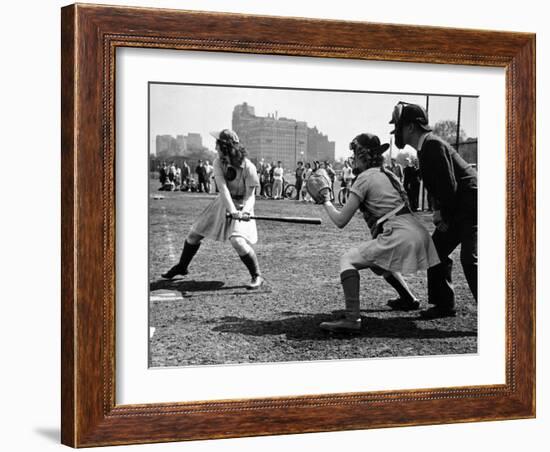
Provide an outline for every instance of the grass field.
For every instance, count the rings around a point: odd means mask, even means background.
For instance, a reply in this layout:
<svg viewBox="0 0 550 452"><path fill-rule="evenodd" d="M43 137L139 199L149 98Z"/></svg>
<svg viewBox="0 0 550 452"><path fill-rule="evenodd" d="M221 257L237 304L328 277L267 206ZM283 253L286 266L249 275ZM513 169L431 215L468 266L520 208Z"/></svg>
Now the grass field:
<svg viewBox="0 0 550 452"><path fill-rule="evenodd" d="M477 353L477 306L470 293L460 266L457 249L452 256L455 261L454 277L458 311L458 317L426 321L419 319L418 312L393 312L386 307L387 300L396 296L395 292L379 277L367 270L361 272L361 301L363 324L361 334L356 336L329 335L318 328L320 322L334 318L343 307L343 297L339 279L338 260L342 252L370 238L366 225L360 216L356 216L344 230L337 229L330 221L320 206L293 201L256 200L256 214L319 217L323 220L322 226L312 226L258 221L259 242L255 247L267 283L262 291L247 291L245 285L249 280L248 272L229 243L223 243L205 240L190 267L190 274L183 278L170 281L161 280L160 274L177 262L185 236L196 217L215 196L197 193L159 192L165 196L162 200L150 200L150 298L149 313L150 335L150 365L154 367L173 366L320 360ZM426 273L405 276L412 290L423 302L421 307L426 308ZM421 214L424 223L432 230L431 215ZM151 194L156 194L156 181L151 187Z"/></svg>

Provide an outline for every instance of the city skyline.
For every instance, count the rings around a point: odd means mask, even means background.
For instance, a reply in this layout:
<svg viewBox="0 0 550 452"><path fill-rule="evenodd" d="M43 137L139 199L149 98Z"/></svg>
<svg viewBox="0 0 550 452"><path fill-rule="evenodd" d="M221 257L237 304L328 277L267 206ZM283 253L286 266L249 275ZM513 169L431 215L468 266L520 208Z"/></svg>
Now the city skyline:
<svg viewBox="0 0 550 452"><path fill-rule="evenodd" d="M378 134L382 142L389 142L393 126L388 123L394 106L399 100L426 105L426 94L404 94L361 92L327 91L275 88L236 87L150 83L150 153L156 153L155 140L157 135L179 135L191 133L200 133L207 148L215 149L215 141L209 132L232 127L232 114L235 106L244 102L254 107L258 116L276 115L280 118L286 118L307 122L308 127L315 127L335 143L335 159L349 156L348 144L358 133L367 132ZM429 95L430 125L440 120L457 120L458 96ZM478 137L478 97L462 97L461 127L468 137Z"/></svg>
<svg viewBox="0 0 550 452"><path fill-rule="evenodd" d="M312 128L308 126L307 122L289 118L278 118L276 113L266 117L256 115L254 106L244 103L235 106L233 110L232 129L236 132L251 158L259 160L264 159L271 162L281 161L285 167L294 166L301 160L311 161L318 160L328 160L333 161L335 157L335 143L329 140L327 135L322 134L316 127Z"/></svg>

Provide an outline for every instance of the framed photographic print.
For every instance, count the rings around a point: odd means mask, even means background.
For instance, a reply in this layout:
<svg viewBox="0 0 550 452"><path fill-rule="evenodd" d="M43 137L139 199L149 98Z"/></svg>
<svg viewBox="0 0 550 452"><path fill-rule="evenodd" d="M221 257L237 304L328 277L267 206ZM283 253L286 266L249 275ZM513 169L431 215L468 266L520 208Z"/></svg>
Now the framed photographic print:
<svg viewBox="0 0 550 452"><path fill-rule="evenodd" d="M62 8L62 443L75 447L203 439L534 417L535 413L535 134L535 36L530 34L167 10L78 5Z"/></svg>

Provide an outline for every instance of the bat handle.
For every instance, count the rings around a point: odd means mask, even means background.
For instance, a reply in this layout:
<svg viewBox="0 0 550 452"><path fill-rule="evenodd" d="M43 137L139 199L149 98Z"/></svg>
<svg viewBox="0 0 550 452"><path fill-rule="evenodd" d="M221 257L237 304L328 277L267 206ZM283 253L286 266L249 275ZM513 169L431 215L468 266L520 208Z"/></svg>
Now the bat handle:
<svg viewBox="0 0 550 452"><path fill-rule="evenodd" d="M250 217L248 218L236 218L233 220L240 221L250 221ZM234 219L231 213L227 212L226 214L226 218Z"/></svg>

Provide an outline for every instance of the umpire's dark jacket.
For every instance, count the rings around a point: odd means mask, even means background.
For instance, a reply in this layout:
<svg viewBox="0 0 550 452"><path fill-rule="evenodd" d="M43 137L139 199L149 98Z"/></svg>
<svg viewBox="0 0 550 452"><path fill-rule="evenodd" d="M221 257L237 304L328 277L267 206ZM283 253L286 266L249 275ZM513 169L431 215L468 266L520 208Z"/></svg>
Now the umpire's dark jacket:
<svg viewBox="0 0 550 452"><path fill-rule="evenodd" d="M451 145L432 133L428 133L424 140L418 153L421 175L428 193L433 198L435 210L440 210L443 220L448 223L454 220L471 219L477 223L477 171L463 159Z"/></svg>

